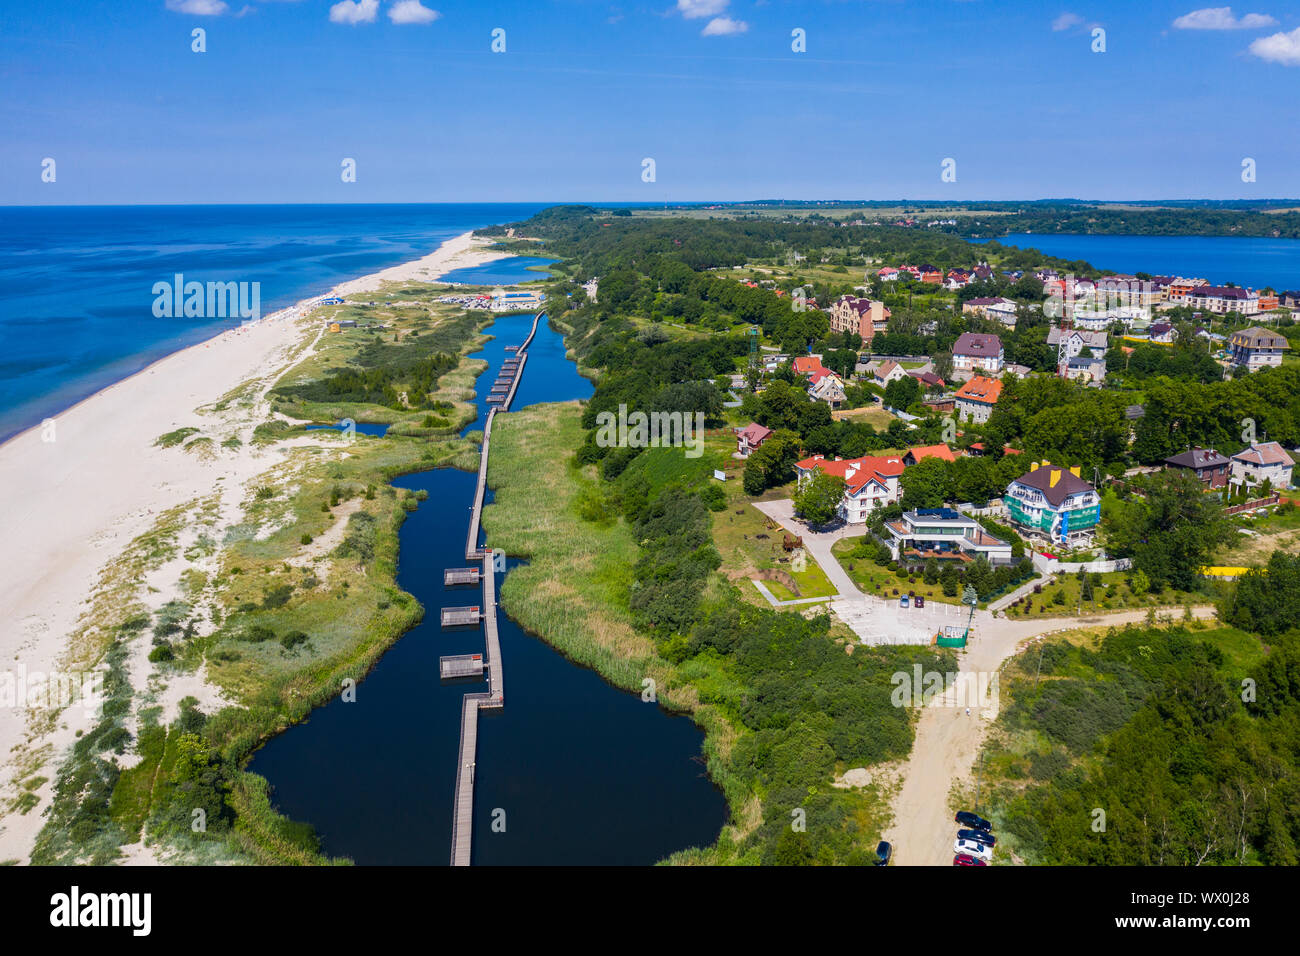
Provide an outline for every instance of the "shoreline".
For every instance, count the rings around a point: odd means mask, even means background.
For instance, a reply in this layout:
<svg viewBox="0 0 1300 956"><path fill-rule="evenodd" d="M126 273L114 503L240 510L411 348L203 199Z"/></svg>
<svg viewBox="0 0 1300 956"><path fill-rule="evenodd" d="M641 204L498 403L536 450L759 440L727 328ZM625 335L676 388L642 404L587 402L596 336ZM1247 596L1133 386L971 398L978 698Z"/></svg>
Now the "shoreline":
<svg viewBox="0 0 1300 956"><path fill-rule="evenodd" d="M324 297L379 290L385 282L430 282L443 273L509 256L482 248L489 243L466 232L446 240L424 257L339 283L328 291L168 354L0 444L0 484L24 509L11 511L3 526L7 548L0 552L0 607L6 612L0 642L5 661L0 678L11 681L17 673L85 673L103 669L96 647L103 639L91 614L103 577L130 553L133 542L157 529L173 510L202 499L215 499L223 509L239 508L246 485L277 465L304 440L261 449L251 441L253 430L270 416L265 394L286 371L313 353L325 329L309 317ZM59 709L14 705L0 708L0 860L28 861L45 820L59 766L77 737L95 728L97 716L75 703ZM187 694L218 703L222 699L200 672L172 681L157 696L167 716ZM140 585L163 601L175 583L161 580L164 567L144 574ZM204 436L207 444L159 446L158 438L186 428ZM146 647L129 661L140 691L151 671ZM209 436L240 442L219 449ZM35 805L23 810L19 800L35 795ZM44 778L37 787L19 785Z"/></svg>
<svg viewBox="0 0 1300 956"><path fill-rule="evenodd" d="M375 291L386 281L441 282L440 276L463 268L479 266L504 258L513 258L515 253L490 252L485 249L475 249L475 245L486 245L490 240L474 240L472 229L445 240L432 253L369 274L341 281L327 291L303 299L261 317L214 333L195 342L167 352L135 371L103 386L46 418L57 420L135 376L146 374L168 360L240 330L274 320L281 320L293 314L294 318L304 316L328 297ZM0 451L23 436L42 427L43 421L28 426L0 441ZM439 276L426 278L429 271L436 268L442 269ZM447 282L448 286L461 287L467 283Z"/></svg>

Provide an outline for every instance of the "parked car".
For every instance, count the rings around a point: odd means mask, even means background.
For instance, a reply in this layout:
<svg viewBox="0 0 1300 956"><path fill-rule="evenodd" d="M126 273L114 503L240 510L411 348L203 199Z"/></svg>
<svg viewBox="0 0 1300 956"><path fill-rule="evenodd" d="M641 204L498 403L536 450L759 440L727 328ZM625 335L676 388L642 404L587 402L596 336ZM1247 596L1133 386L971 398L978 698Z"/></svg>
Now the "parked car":
<svg viewBox="0 0 1300 956"><path fill-rule="evenodd" d="M892 859L893 848L889 842L881 841L876 848L876 866L885 866L889 865Z"/></svg>
<svg viewBox="0 0 1300 956"><path fill-rule="evenodd" d="M991 847L995 846L997 841L995 836L983 830L965 829L959 829L957 833L958 837L962 839L972 840Z"/></svg>
<svg viewBox="0 0 1300 956"><path fill-rule="evenodd" d="M988 832L992 832L992 826L990 822L969 811L958 811L955 817L955 821L959 824L969 828L982 830Z"/></svg>
<svg viewBox="0 0 1300 956"><path fill-rule="evenodd" d="M954 853L959 854L967 854L988 862L992 856L992 848L982 843L970 840L958 839L954 843Z"/></svg>
<svg viewBox="0 0 1300 956"><path fill-rule="evenodd" d="M920 608L924 608L925 604L925 599L923 596L917 595L914 600L914 606L919 609Z"/></svg>
<svg viewBox="0 0 1300 956"><path fill-rule="evenodd" d="M953 862L953 866L987 866L986 862L970 855L965 853L954 855Z"/></svg>
<svg viewBox="0 0 1300 956"><path fill-rule="evenodd" d="M899 607L905 609L909 607L909 597L906 595L900 596Z"/></svg>

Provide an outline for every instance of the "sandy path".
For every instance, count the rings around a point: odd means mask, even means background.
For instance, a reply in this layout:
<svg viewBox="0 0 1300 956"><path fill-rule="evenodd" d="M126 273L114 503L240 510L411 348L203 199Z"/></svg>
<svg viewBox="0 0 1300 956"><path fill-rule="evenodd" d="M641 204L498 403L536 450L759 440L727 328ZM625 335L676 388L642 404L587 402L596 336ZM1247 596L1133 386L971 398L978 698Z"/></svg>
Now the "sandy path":
<svg viewBox="0 0 1300 956"><path fill-rule="evenodd" d="M902 782L893 804L894 820L882 838L894 844L896 865L951 865L956 828L948 802L953 784L973 782L974 764L996 710L972 705L969 717L964 706L951 706L951 701L937 700L924 709L918 721L912 753L902 769ZM1097 624L1108 626L1145 621L1145 610L1086 617L1020 621L992 617L986 612L978 612L975 621L976 637L958 659L962 672L975 674L977 684L982 673L987 686L1004 661L1035 636ZM1193 609L1198 618L1214 617L1212 606Z"/></svg>

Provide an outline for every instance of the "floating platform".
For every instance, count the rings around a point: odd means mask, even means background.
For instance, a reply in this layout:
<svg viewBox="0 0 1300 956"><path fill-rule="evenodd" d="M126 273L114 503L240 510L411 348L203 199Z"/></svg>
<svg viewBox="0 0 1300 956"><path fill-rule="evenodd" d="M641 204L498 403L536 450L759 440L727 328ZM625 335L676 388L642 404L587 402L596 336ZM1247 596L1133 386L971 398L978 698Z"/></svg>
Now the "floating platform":
<svg viewBox="0 0 1300 956"><path fill-rule="evenodd" d="M477 585L480 581L480 569L473 567L467 568L458 568L444 569L444 586L467 585Z"/></svg>
<svg viewBox="0 0 1300 956"><path fill-rule="evenodd" d="M470 607L457 607L443 608L441 612L441 622L443 627L452 627L472 625L477 625L482 619L483 615L481 609L477 606Z"/></svg>
<svg viewBox="0 0 1300 956"><path fill-rule="evenodd" d="M466 654L462 655L443 656L439 658L440 666L440 675L442 679L450 679L481 676L484 671L485 665L482 654Z"/></svg>

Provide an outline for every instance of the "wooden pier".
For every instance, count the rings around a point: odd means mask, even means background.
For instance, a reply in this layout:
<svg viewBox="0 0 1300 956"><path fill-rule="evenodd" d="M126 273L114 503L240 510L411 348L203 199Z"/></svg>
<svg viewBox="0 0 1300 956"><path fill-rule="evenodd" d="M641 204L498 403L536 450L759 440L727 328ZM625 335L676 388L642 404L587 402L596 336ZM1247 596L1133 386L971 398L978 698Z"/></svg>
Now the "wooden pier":
<svg viewBox="0 0 1300 956"><path fill-rule="evenodd" d="M480 580L480 570L474 566L466 568L460 568L444 569L444 586L477 585Z"/></svg>
<svg viewBox="0 0 1300 956"><path fill-rule="evenodd" d="M440 675L443 680L470 677L481 677L484 671L484 660L481 654L441 656L439 660L440 666Z"/></svg>
<svg viewBox="0 0 1300 956"><path fill-rule="evenodd" d="M483 432L479 469L466 542L465 555L467 560L482 560L480 579L483 589L482 612L486 652L484 656L488 675L488 692L464 694L453 807L451 862L453 866L467 866L471 863L475 766L477 743L478 713L480 709L499 709L504 707L503 671L496 611L496 586L492 550L479 545L482 507L485 495L492 426L497 413L508 409L515 396L527 357L526 352L545 313L536 314L530 331L523 343L514 349L518 357L504 361L502 375L508 366L511 370L509 389L503 394L496 391L487 400L489 409ZM474 666L470 664L450 665L446 663L475 655L440 658L440 669L445 673L448 666ZM468 609L443 609L443 623L447 626L447 612ZM470 571L475 569L447 569L444 578L454 572ZM478 665L481 674L484 661Z"/></svg>
<svg viewBox="0 0 1300 956"><path fill-rule="evenodd" d="M479 624L483 619L484 615L482 610L476 606L454 607L443 608L441 612L441 620L443 628L475 625Z"/></svg>

